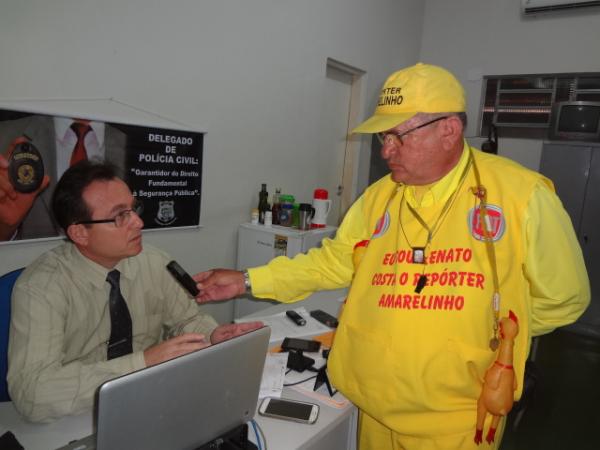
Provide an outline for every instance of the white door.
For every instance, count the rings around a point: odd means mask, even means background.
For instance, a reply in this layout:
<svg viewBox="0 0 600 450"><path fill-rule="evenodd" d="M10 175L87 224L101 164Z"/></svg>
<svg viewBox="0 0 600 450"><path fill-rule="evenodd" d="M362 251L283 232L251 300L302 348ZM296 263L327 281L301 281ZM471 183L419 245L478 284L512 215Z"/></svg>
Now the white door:
<svg viewBox="0 0 600 450"><path fill-rule="evenodd" d="M320 118L319 166L317 182L319 187L328 190L332 205L327 221L328 225L337 226L341 220L342 193L344 188L342 182L344 171L345 156L347 151L348 142L350 106L352 90L353 75L336 67L327 64L325 83L321 105Z"/></svg>

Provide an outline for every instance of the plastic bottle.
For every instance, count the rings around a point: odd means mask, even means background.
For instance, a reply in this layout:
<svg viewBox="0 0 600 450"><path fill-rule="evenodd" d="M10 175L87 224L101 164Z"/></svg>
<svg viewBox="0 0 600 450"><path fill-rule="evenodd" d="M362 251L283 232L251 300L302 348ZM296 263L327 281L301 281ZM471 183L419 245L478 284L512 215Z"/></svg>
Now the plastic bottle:
<svg viewBox="0 0 600 450"><path fill-rule="evenodd" d="M292 223L293 206L294 202L294 196L290 195L281 195L280 198L281 208L279 212L279 225L289 227L291 227Z"/></svg>
<svg viewBox="0 0 600 450"><path fill-rule="evenodd" d="M295 228L299 228L299 206L298 202L293 204L292 215L292 221L291 226Z"/></svg>
<svg viewBox="0 0 600 450"><path fill-rule="evenodd" d="M266 211L264 217L264 226L267 227L271 227L272 223L272 212L270 211Z"/></svg>
<svg viewBox="0 0 600 450"><path fill-rule="evenodd" d="M258 205L259 215L259 223L264 225L264 216L266 211L270 210L270 206L268 202L268 193L264 182L261 187L261 191L259 193L259 201Z"/></svg>
<svg viewBox="0 0 600 450"><path fill-rule="evenodd" d="M272 223L275 225L279 225L280 223L279 219L279 215L281 207L280 199L281 193L281 188L276 188L275 194L273 195L272 210Z"/></svg>

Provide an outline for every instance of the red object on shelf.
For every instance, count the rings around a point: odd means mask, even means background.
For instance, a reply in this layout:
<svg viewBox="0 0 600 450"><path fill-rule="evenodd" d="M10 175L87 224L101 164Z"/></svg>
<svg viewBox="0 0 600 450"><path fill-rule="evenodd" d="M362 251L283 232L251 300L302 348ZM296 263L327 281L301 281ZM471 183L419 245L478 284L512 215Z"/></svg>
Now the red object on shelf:
<svg viewBox="0 0 600 450"><path fill-rule="evenodd" d="M325 189L324 189L318 188L320 189L315 189L313 197L315 199L328 199L328 191Z"/></svg>
<svg viewBox="0 0 600 450"><path fill-rule="evenodd" d="M314 190L313 201L313 207L315 212L311 224L311 228L325 228L327 216L331 207L331 200L328 199L328 191L325 189L319 188Z"/></svg>

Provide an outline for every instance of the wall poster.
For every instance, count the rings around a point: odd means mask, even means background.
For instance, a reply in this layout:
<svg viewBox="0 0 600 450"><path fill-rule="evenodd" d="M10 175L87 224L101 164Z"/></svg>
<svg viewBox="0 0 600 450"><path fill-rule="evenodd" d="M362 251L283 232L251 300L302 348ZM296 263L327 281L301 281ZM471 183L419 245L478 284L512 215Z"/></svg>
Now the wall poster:
<svg viewBox="0 0 600 450"><path fill-rule="evenodd" d="M134 195L145 206L141 215L145 229L191 227L199 225L202 181L203 134L199 132L54 116L4 109L0 109L0 154L9 164L7 169L0 164L0 242L59 237L62 233L51 212L51 197L57 181L67 168L80 157L103 159L114 164ZM18 187L15 199L6 194L9 185ZM49 184L44 188L46 183L42 173L49 177Z"/></svg>

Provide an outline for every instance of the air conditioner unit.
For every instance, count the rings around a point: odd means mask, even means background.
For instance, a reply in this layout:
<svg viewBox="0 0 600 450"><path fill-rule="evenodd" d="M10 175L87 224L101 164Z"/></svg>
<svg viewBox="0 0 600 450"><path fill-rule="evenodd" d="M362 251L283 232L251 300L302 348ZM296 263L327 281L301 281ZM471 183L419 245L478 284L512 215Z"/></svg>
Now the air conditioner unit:
<svg viewBox="0 0 600 450"><path fill-rule="evenodd" d="M523 14L527 15L553 11L568 10L579 8L600 6L600 0L586 0L588 1L580 0L521 0Z"/></svg>

